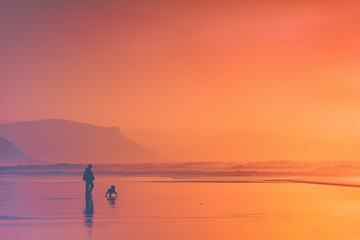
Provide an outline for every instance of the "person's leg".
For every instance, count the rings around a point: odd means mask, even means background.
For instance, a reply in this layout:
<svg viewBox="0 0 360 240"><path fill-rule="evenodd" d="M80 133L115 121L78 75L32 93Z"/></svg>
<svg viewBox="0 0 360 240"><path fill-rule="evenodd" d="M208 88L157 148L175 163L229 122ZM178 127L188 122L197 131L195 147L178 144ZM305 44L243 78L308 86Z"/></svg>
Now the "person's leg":
<svg viewBox="0 0 360 240"><path fill-rule="evenodd" d="M90 190L89 188L88 194L91 195L92 193L93 188L94 186L93 182L91 182L89 183L90 187Z"/></svg>
<svg viewBox="0 0 360 240"><path fill-rule="evenodd" d="M89 182L86 182L85 189L85 194L86 196L89 195Z"/></svg>

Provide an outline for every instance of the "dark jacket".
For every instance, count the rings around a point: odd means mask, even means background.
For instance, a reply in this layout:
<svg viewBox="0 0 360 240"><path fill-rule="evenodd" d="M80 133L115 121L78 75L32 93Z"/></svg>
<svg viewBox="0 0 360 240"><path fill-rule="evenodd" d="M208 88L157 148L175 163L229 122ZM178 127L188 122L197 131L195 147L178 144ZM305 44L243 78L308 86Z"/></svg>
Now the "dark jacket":
<svg viewBox="0 0 360 240"><path fill-rule="evenodd" d="M93 182L95 179L92 171L90 170L92 169L86 168L84 172L83 179L84 181L89 182Z"/></svg>

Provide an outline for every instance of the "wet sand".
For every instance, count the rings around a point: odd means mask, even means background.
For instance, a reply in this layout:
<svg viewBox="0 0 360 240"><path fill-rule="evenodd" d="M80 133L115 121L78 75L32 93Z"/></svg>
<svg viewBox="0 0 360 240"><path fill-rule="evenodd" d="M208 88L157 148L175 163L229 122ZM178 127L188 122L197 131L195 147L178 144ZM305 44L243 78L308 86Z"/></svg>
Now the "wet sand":
<svg viewBox="0 0 360 240"><path fill-rule="evenodd" d="M293 240L308 239L360 239L358 228L360 221L360 188L299 183L246 181L230 182L204 181L174 182L163 179L141 179L137 179L107 178L95 180L94 195L91 202L86 202L84 194L84 183L73 178L4 178L0 179L0 239L107 239L111 238L135 240L140 239L261 239ZM116 184L116 189L119 194L118 198L111 200L105 198L106 189L112 184Z"/></svg>

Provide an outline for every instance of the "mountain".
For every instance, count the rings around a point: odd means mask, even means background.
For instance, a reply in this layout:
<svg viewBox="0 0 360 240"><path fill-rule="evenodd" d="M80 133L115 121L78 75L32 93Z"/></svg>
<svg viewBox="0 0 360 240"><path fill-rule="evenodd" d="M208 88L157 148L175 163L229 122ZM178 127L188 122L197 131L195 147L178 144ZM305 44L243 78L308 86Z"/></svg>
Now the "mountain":
<svg viewBox="0 0 360 240"><path fill-rule="evenodd" d="M4 138L0 138L0 165L8 165L29 164L34 164L41 163L41 161L38 161L27 155L21 151L11 142Z"/></svg>
<svg viewBox="0 0 360 240"><path fill-rule="evenodd" d="M156 153L132 141L123 135L117 127L101 127L88 124L64 120L54 119L45 120L22 122L7 124L0 124L0 137L4 137L11 141L22 151L37 159L55 162L84 163L114 163L136 161L141 161L156 160L158 157Z"/></svg>
<svg viewBox="0 0 360 240"><path fill-rule="evenodd" d="M124 128L123 130L124 134L133 140L157 152L162 158L170 160L183 161L190 161L194 160L189 151L193 147L200 144L205 141L208 137L189 129L178 127L173 128L169 127L167 128Z"/></svg>
<svg viewBox="0 0 360 240"><path fill-rule="evenodd" d="M290 160L296 161L355 160L359 158L360 154L360 137L354 139L342 137L315 135L316 136L298 135L285 135L260 131L243 129L234 129L224 133L210 136L198 134L188 129L183 129L125 129L126 135L137 142L153 149L166 159L170 160L183 161L248 161L252 162L263 161Z"/></svg>
<svg viewBox="0 0 360 240"><path fill-rule="evenodd" d="M209 158L209 160L219 160L234 161L238 160L249 161L258 161L279 160L292 158L289 153L288 155L286 148L283 143L287 142L286 137L261 131L242 129L234 129L224 133L209 137L201 143L193 147L190 151L193 155L205 158Z"/></svg>
<svg viewBox="0 0 360 240"><path fill-rule="evenodd" d="M207 136L185 128L175 128L171 129L167 128L153 129L140 128L138 129L124 129L125 134L136 141L157 151L163 158L184 161L203 161L244 160L253 160L273 159L274 155L272 151L273 146L278 140L278 136L264 132L251 130L232 130L222 134Z"/></svg>

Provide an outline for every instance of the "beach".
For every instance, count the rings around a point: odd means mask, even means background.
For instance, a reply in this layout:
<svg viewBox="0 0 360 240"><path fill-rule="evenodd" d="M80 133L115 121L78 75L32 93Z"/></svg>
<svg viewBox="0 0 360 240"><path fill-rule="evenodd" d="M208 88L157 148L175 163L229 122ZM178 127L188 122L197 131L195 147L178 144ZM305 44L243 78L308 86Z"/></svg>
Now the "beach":
<svg viewBox="0 0 360 240"><path fill-rule="evenodd" d="M96 180L92 200L87 203L84 194L84 183L75 177L43 177L15 178L5 177L0 180L0 239L109 239L109 238L134 240L141 239L261 239L292 239L296 240L309 239L359 239L360 234L357 230L360 222L360 189L355 187L334 186L303 183L251 181L247 182L185 181L175 182L171 179L159 178L101 178ZM111 185L116 185L116 189L119 194L116 199L109 200L105 198L105 192Z"/></svg>

